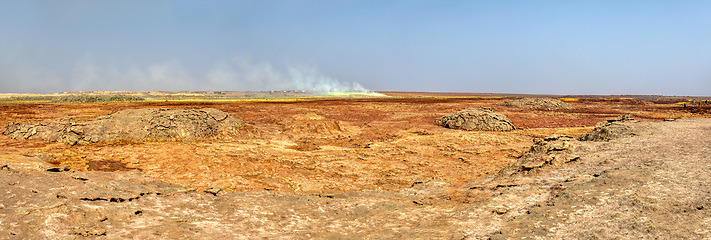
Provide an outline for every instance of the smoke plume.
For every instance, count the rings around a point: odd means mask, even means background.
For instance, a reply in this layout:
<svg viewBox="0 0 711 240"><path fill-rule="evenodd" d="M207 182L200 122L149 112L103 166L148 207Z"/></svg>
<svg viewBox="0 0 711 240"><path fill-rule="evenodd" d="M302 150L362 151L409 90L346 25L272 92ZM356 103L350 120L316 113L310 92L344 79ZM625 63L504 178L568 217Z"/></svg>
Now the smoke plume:
<svg viewBox="0 0 711 240"><path fill-rule="evenodd" d="M356 82L350 82L342 81L324 74L314 67L304 66L289 66L282 70L276 68L270 64L266 63L252 63L246 60L241 60L231 63L224 63L210 70L206 76L207 81L213 85L220 86L233 84L237 84L236 88L246 91L287 90L292 90L307 91L319 93L346 92L365 92L369 91Z"/></svg>
<svg viewBox="0 0 711 240"><path fill-rule="evenodd" d="M6 66L0 74L0 83L2 83L2 92L20 92L43 93L71 91L94 91L98 90L119 91L148 91L152 90L173 91L206 91L210 90L231 91L265 91L288 90L306 91L322 94L337 92L369 92L364 87L357 83L344 81L328 76L312 66L298 65L279 68L265 62L254 62L244 59L219 62L204 70L187 67L179 61L167 61L162 63L145 65L127 64L120 65L98 64L88 61L77 62L74 67L68 70L58 69L45 69L38 65L33 65L26 61L1 64Z"/></svg>

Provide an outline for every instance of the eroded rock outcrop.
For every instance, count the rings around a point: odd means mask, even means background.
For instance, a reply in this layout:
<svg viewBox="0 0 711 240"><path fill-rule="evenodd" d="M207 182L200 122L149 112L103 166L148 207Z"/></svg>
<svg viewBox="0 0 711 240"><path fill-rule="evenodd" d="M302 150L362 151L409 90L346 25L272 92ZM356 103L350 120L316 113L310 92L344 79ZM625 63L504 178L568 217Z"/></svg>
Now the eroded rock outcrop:
<svg viewBox="0 0 711 240"><path fill-rule="evenodd" d="M570 109L574 107L569 104L556 99L546 98L526 98L524 99L520 99L502 102L498 104L500 105L517 108L536 109L549 110L566 109Z"/></svg>
<svg viewBox="0 0 711 240"><path fill-rule="evenodd" d="M580 141L608 141L617 138L636 135L636 131L634 127L630 123L638 122L632 118L628 115L624 115L617 118L597 123L595 129L588 133L582 134L579 138Z"/></svg>
<svg viewBox="0 0 711 240"><path fill-rule="evenodd" d="M576 140L572 137L563 135L554 134L542 139L536 139L530 149L521 156L518 161L509 167L511 171L529 171L543 168L559 166L562 164L577 160L580 157L573 153L577 145Z"/></svg>
<svg viewBox="0 0 711 240"><path fill-rule="evenodd" d="M465 130L470 131L510 131L515 129L514 125L511 122L505 115L497 113L490 109L486 108L471 108L462 110L453 114L447 115L442 117L434 122L438 125L448 128Z"/></svg>
<svg viewBox="0 0 711 240"><path fill-rule="evenodd" d="M555 169L580 159L578 154L580 142L572 137L564 135L553 134L542 139L536 139L530 149L521 155L515 162L496 173L483 178L477 179L468 184L468 188L486 191L490 191L498 188L505 187L518 186L524 184L530 184L528 176L534 176L551 169Z"/></svg>
<svg viewBox="0 0 711 240"><path fill-rule="evenodd" d="M235 130L241 127L242 121L223 111L209 108L197 110L167 109L161 108L146 108L142 109L129 109L120 111L110 115L102 116L94 120L83 122L76 122L72 120L61 120L44 122L32 124L25 124L14 122L9 123L3 133L15 139L39 139L54 142L61 142L73 145L99 142L156 140L193 140Z"/></svg>

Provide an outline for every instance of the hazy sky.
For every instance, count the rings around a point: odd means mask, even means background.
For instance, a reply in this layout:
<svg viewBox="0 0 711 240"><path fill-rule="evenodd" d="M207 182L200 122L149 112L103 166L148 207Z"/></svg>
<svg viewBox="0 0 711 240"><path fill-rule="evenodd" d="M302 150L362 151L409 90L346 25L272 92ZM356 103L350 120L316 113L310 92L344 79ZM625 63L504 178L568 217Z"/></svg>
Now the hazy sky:
<svg viewBox="0 0 711 240"><path fill-rule="evenodd" d="M31 92L40 93L88 90L273 90L322 88L383 90L571 94L624 94L711 95L711 1L386 1L92 1L26 1L0 0L0 92Z"/></svg>

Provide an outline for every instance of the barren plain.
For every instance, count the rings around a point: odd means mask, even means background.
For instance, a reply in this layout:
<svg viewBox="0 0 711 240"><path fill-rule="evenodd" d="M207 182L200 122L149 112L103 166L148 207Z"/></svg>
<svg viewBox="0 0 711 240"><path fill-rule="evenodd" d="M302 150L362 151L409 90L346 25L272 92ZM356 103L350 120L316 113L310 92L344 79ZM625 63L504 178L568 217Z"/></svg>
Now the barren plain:
<svg viewBox="0 0 711 240"><path fill-rule="evenodd" d="M346 97L303 97L299 93L277 92L278 98L255 94L241 94L239 98L225 98L223 93L198 93L185 97L158 97L141 101L80 103L14 99L0 102L0 122L36 123L69 118L81 123L123 110L146 108L193 109L211 108L227 112L244 123L237 131L196 140L124 141L77 144L15 139L0 135L0 238L16 239L77 238L166 238L208 239L235 238L412 238L437 239L538 238L711 238L711 171L711 120L711 104L690 108L692 99L657 96L552 96L572 106L566 109L528 109L500 105L506 100L542 97L498 94L454 94L385 92L381 95ZM436 119L466 108L486 107L508 117L517 129L506 132L468 131L444 128L435 124ZM535 169L513 170L537 141L553 134L571 136L569 154L577 156L564 163ZM626 114L639 121L630 125L639 130L631 136L602 142L576 141L579 135L592 131L598 122L616 118Z"/></svg>

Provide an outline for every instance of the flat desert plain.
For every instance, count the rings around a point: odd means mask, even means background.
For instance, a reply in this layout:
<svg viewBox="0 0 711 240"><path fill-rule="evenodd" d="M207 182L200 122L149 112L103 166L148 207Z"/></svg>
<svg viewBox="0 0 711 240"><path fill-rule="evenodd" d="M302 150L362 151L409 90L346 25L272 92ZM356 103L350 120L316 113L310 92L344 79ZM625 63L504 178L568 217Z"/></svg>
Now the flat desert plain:
<svg viewBox="0 0 711 240"><path fill-rule="evenodd" d="M377 95L341 97L333 96L312 97L275 92L256 95L232 93L236 98L215 98L213 92L180 97L167 97L130 101L90 102L55 102L41 98L6 98L0 102L0 123L8 123L0 142L0 239L128 238L151 239L357 238L494 239L545 238L561 239L582 238L711 238L711 105L702 98L652 96L537 96L529 95L383 92ZM91 141L66 142L32 138L37 130L53 121L69 126L63 133L76 135L88 134L87 130L71 129L125 110L146 108L187 110L216 109L240 121L235 129L189 139L179 137ZM486 108L506 116L516 129L502 132L453 129L434 124L439 118L468 108ZM532 108L503 104L508 101L545 98L568 104L566 108ZM9 133L22 123L40 125L17 136ZM612 137L583 141L578 137L591 132ZM621 127L621 134L599 122Z"/></svg>

